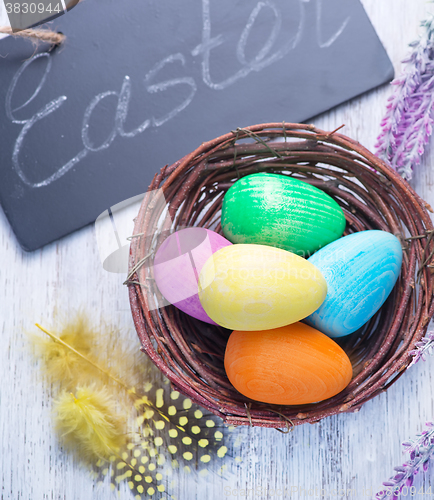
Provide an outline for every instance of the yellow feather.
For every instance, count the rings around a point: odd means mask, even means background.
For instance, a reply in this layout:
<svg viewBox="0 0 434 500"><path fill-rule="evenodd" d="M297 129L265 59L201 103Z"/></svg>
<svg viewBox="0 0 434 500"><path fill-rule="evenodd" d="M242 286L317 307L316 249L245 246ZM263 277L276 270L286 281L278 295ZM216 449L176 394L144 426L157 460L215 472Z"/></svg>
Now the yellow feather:
<svg viewBox="0 0 434 500"><path fill-rule="evenodd" d="M137 342L122 342L119 333L103 325L95 328L84 314L72 315L71 320L62 328L53 333L37 325L47 336L33 336L34 343L54 389L62 391L55 401L56 425L65 445L91 466L100 479L110 473L112 482L116 487L124 480L140 496L150 489L150 482L159 492L164 486L158 483L163 477L158 470L165 463L178 464L176 458L192 463L193 458L202 465L211 461L218 446L218 458L226 453L214 427L214 422L192 405L191 400L170 389L167 379L158 380L157 384L151 383L148 377L152 377L151 364L147 363L140 352ZM134 432L129 432L131 425Z"/></svg>
<svg viewBox="0 0 434 500"><path fill-rule="evenodd" d="M60 388L73 389L79 384L85 384L90 380L95 381L102 386L115 386L124 385L124 389L129 390L131 386L136 384L143 380L143 371L144 363L139 361L141 354L137 344L119 342L119 333L104 325L94 326L83 312L73 315L55 335L38 325L41 330L47 334L43 336L34 334L29 335L33 344L38 358L42 359L44 372L52 383L57 384ZM127 380L130 385L126 387L122 380Z"/></svg>
<svg viewBox="0 0 434 500"><path fill-rule="evenodd" d="M86 354L64 340L71 331L71 325L67 326L60 336L56 336L38 324L35 325L49 336L49 341L41 345L45 346L46 350L42 350L42 356L45 357L47 368L53 377L53 382L57 381L62 388L75 387L84 381L93 380L95 386L108 387L116 394L118 400L126 406L128 397L132 399L136 409L146 406L154 408L161 417L169 421L169 417L157 407L163 404L162 394L163 389L157 389L157 404L152 403L147 396L137 392L134 386L128 385L124 382L126 376L120 377L116 375L115 366L122 374L122 370L130 374L128 380L132 382L142 379L143 369L134 369L135 366L141 367L142 363L134 362L134 354L120 349L112 349L113 353L110 359L110 369L105 367L103 362L99 360L97 355ZM54 350L53 343L62 353L62 358L67 358L68 350L74 362L74 371L80 373L71 379L67 373L63 373L59 370L60 366L57 362L57 358L53 361L47 354ZM85 319L86 330L80 331L80 339L86 332L92 339L92 334L95 330L88 328L87 320ZM181 431L186 432L182 427L177 426ZM144 385L143 379L138 385ZM73 335L71 340L78 340ZM50 364L54 365L50 371ZM92 345L95 349L95 341ZM72 372L71 366L69 372Z"/></svg>
<svg viewBox="0 0 434 500"><path fill-rule="evenodd" d="M37 355L43 362L44 371L51 382L58 383L65 388L72 388L78 383L94 378L95 374L95 368L82 360L84 359L71 349L47 336L41 337L40 335L29 334ZM90 355L92 348L92 340L86 319L83 315L78 315L75 320L68 323L59 334L59 338L66 344L71 346L85 357Z"/></svg>
<svg viewBox="0 0 434 500"><path fill-rule="evenodd" d="M54 403L54 409L56 416L56 426L65 444L79 454L80 458L90 463L99 458L107 460L113 455L117 456L121 447L125 444L127 436L127 416L119 412L115 413L116 403L106 389L97 389L91 386L77 387L75 394L65 391L61 393Z"/></svg>

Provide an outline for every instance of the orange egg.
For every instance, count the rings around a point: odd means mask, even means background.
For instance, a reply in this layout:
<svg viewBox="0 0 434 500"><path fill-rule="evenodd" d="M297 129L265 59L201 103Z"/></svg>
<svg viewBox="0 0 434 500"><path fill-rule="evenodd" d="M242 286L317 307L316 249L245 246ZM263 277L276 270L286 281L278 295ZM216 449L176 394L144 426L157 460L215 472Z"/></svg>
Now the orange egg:
<svg viewBox="0 0 434 500"><path fill-rule="evenodd" d="M352 365L347 355L335 341L317 330L305 324L298 322L280 328L258 331L233 331L227 343L224 362L227 375L233 386L242 394L254 400L266 403L284 405L294 405L318 402L336 395L348 385L352 378Z"/></svg>

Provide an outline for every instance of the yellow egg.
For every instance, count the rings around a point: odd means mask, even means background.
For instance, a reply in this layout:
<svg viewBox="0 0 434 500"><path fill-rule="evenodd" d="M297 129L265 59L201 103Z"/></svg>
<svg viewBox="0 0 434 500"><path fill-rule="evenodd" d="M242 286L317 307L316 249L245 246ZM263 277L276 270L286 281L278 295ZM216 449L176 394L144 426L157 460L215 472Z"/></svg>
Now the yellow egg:
<svg viewBox="0 0 434 500"><path fill-rule="evenodd" d="M326 281L319 270L312 264L296 254L271 246L250 244L237 244L220 249L205 262L199 277L199 298L204 309L211 319L223 327L234 330L253 331L280 327L300 320L314 312L323 302L327 293Z"/></svg>

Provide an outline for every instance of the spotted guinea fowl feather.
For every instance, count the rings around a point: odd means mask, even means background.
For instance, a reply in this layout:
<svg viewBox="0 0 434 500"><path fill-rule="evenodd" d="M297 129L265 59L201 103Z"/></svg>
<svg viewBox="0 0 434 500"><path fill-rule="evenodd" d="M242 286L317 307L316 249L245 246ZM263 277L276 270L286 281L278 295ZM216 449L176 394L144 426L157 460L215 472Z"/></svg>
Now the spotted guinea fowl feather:
<svg viewBox="0 0 434 500"><path fill-rule="evenodd" d="M225 440L233 428L224 428L220 419L202 409L190 400L171 388L169 381L148 364L144 369L143 357L134 359L137 354L125 349L122 344L114 346L111 337L100 328L92 327L86 315L79 314L61 328L57 335L37 325L48 336L44 339L36 338L35 343L36 349L43 362L45 375L57 390L58 395L54 402L56 425L61 441L86 463L90 463L96 479L102 483L108 475L112 488L117 488L126 481L135 498L165 498L175 470L204 477L211 473L223 474L226 467L223 459L229 455ZM111 347L109 352L100 345Z"/></svg>

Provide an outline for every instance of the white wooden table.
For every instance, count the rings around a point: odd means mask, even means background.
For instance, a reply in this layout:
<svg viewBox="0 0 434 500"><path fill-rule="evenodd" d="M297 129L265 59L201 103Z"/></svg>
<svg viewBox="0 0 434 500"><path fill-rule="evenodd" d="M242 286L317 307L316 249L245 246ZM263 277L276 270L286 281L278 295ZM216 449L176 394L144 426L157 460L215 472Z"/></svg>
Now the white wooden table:
<svg viewBox="0 0 434 500"><path fill-rule="evenodd" d="M80 307L92 314L96 322L104 320L121 331L123 341L137 342L129 308L126 288L122 286L123 276L105 272L100 263L93 226L88 227L30 254L20 250L4 214L0 211L0 313L1 336L0 359L0 490L2 499L52 499L81 500L89 498L106 499L113 495L107 485L97 488L86 469L80 467L59 445L52 428L50 390L41 378L38 366L29 353L26 331L35 331L34 322L51 327L56 316L67 315ZM236 453L243 461L232 468L232 472L223 478L214 475L198 482L194 476L178 473L176 485L169 492L181 500L207 497L211 499L242 498L242 490L248 488L250 498L291 498L347 498L339 490L351 489L350 498L371 498L392 473L393 467L405 461L400 443L422 431L426 420L434 420L434 358L415 365L387 391L366 404L359 413L334 416L314 425L299 426L291 434L283 435L274 430L239 428L233 432L241 437L236 442ZM363 0L364 5L398 73L401 67L400 62L408 52L408 43L417 38L421 21L434 11L434 5L424 0ZM373 150L390 88L386 85L317 118L314 122L321 129L332 130L345 123L343 132ZM422 164L415 172L413 186L424 199L434 206L434 176L432 172L433 156L428 148ZM427 489L434 481L433 471L417 476L416 486ZM122 499L133 498L124 485L119 493ZM432 498L420 493L415 498Z"/></svg>

